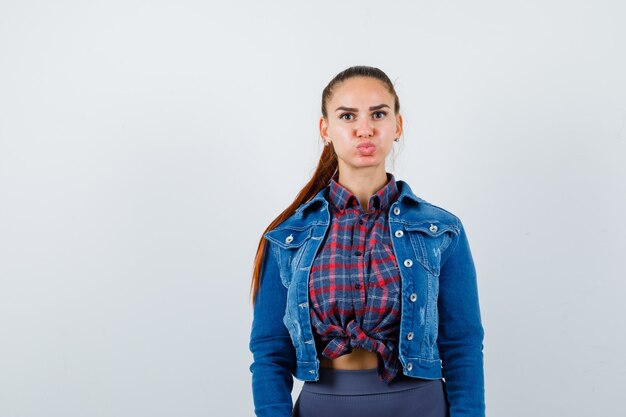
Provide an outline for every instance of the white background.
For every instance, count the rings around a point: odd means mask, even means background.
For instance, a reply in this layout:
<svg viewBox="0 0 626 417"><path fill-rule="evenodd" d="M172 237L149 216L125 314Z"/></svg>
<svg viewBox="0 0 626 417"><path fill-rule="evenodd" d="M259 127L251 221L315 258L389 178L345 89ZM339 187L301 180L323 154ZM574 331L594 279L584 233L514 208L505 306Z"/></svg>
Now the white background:
<svg viewBox="0 0 626 417"><path fill-rule="evenodd" d="M253 416L249 340L252 312L249 296L252 262L263 229L289 204L311 176L322 148L317 128L322 87L337 73L350 65L372 65L383 69L397 86L406 130L391 172L408 183L419 196L458 215L466 227L477 268L485 339L486 404L490 417L619 415L626 381L625 284L626 210L626 7L622 1L348 1L215 3L208 1L5 1L0 1L0 417ZM294 400L303 383L295 381Z"/></svg>

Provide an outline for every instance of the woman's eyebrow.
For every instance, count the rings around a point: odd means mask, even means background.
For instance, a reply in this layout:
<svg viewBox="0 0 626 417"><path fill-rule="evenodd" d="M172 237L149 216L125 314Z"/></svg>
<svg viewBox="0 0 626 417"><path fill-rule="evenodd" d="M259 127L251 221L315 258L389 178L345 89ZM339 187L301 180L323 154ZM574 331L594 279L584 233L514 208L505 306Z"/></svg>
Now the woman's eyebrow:
<svg viewBox="0 0 626 417"><path fill-rule="evenodd" d="M388 105L384 104L378 104L380 105L373 106L369 108L370 111L375 110L377 110L385 107L390 108ZM347 111L358 111L358 109L356 108L352 108L341 106L334 111L344 110Z"/></svg>

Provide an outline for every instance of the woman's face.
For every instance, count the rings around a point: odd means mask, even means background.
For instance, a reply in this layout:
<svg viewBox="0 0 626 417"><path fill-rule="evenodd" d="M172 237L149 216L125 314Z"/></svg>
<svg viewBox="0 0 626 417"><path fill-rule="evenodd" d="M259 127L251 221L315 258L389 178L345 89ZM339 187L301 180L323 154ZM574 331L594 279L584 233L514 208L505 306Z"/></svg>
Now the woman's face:
<svg viewBox="0 0 626 417"><path fill-rule="evenodd" d="M394 97L387 89L384 83L376 79L368 77L355 77L342 82L335 88L332 96L327 105L328 120L320 117L320 133L322 138L331 142L338 157L339 171L350 170L366 167L377 167L384 170L385 160L393 145L395 138L400 136L402 132L402 117L394 112ZM372 146L364 147L369 142Z"/></svg>

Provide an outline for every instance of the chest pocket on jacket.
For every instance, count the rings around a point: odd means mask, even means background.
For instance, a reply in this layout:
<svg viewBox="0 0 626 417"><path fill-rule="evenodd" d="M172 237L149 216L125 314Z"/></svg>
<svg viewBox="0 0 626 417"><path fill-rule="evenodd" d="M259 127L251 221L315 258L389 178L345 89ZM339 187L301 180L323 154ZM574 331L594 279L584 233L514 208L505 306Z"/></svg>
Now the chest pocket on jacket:
<svg viewBox="0 0 626 417"><path fill-rule="evenodd" d="M407 231L417 259L424 267L434 275L438 276L440 272L441 260L441 255L451 242L453 238L458 232L457 228L452 225L433 220L417 224L405 224L405 230Z"/></svg>
<svg viewBox="0 0 626 417"><path fill-rule="evenodd" d="M312 227L308 227L304 229L298 229L287 227L273 230L265 234L266 238L277 245L279 257L278 262L280 270L280 274L283 285L288 286L300 263L301 258L311 238L312 232Z"/></svg>

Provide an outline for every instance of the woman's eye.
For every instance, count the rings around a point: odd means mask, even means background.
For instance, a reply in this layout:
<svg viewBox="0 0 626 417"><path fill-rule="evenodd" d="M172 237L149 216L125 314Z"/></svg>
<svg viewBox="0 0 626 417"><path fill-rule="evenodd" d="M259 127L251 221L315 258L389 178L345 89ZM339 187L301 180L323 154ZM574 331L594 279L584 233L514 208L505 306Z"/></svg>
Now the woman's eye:
<svg viewBox="0 0 626 417"><path fill-rule="evenodd" d="M344 113L340 115L340 119L349 120L351 119L344 119L344 116L354 116L350 113Z"/></svg>
<svg viewBox="0 0 626 417"><path fill-rule="evenodd" d="M387 113L383 111L377 111L379 112L375 112L374 115L380 114L379 115L381 116L379 117L374 116L376 117L374 118L380 119L384 117Z"/></svg>

